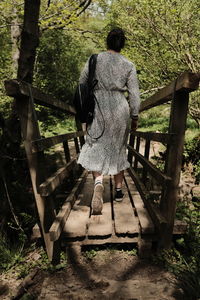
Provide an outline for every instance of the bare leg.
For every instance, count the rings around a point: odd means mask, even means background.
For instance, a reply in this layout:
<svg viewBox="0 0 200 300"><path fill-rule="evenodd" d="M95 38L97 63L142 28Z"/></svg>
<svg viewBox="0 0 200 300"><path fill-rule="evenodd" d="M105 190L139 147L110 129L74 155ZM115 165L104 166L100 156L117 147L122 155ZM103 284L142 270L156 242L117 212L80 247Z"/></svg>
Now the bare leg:
<svg viewBox="0 0 200 300"><path fill-rule="evenodd" d="M93 173L93 177L95 181L95 182L100 181L102 184L103 179L103 175L97 172L91 172Z"/></svg>
<svg viewBox="0 0 200 300"><path fill-rule="evenodd" d="M119 189L120 188L121 189L122 188L122 184L124 175L124 171L121 171L121 172L115 175L114 174L115 188Z"/></svg>

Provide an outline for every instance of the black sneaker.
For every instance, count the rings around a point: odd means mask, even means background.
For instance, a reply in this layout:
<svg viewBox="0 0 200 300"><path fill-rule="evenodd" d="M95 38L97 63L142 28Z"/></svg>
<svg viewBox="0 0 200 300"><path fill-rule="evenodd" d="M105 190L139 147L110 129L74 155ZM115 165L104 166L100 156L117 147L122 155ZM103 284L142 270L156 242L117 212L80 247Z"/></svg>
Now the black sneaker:
<svg viewBox="0 0 200 300"><path fill-rule="evenodd" d="M120 202L123 200L124 195L122 191L123 190L115 190L115 201Z"/></svg>

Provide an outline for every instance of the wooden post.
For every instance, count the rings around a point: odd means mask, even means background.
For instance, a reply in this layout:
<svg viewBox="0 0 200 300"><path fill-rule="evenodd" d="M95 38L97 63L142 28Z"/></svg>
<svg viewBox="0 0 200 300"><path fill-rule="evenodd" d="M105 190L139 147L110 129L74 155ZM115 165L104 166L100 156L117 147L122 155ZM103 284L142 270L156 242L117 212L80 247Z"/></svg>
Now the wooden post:
<svg viewBox="0 0 200 300"><path fill-rule="evenodd" d="M162 234L160 243L160 247L165 248L170 248L171 244L174 222L175 215L176 209L176 204L178 197L178 193L180 176L181 170L184 140L187 116L189 96L189 90L184 90L186 91L177 92L171 104L171 113L170 118L169 133L177 134L174 143L168 145L166 164L165 168L167 175L171 177L172 179L167 185L160 203L160 207L161 211L166 218L167 222L166 228Z"/></svg>
<svg viewBox="0 0 200 300"><path fill-rule="evenodd" d="M39 185L44 181L45 175L44 166L40 165L45 162L43 152L36 153L32 153L31 146L31 142L41 138L33 101L31 86L29 91L30 97L25 96L16 98L16 103L18 114L20 119L22 136L24 143L29 166L33 189L40 223L41 233L44 239L48 257L52 262L57 262L59 261L57 253L59 243L54 243L50 240L49 229L55 217L55 214L52 201L51 202L50 196L48 199L41 196L38 191ZM18 76L17 74L19 80L23 80L29 83L32 83L36 48L39 42L39 31L38 24L40 5L40 0L25 0L24 15L24 22L22 31L20 55L19 59Z"/></svg>

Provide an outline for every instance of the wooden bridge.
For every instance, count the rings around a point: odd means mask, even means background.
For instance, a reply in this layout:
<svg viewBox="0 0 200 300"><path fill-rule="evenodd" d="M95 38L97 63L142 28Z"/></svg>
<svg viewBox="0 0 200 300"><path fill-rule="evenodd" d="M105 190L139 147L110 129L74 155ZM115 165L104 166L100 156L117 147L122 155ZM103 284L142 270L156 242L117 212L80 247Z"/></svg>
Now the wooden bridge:
<svg viewBox="0 0 200 300"><path fill-rule="evenodd" d="M39 9L34 3L32 7L26 8L22 36L18 75L17 80L6 80L5 85L7 95L15 98L21 125L21 130L27 157L38 214L38 222L49 259L54 262L59 261L60 246L65 246L69 243L79 243L79 245L94 245L114 243L134 243L138 245L139 251L142 255L149 252L153 243L159 247L166 248L170 247L173 234L177 234L182 232L181 224L174 222L175 216L176 204L178 197L182 157L189 97L190 93L198 88L200 75L191 73L183 73L174 81L151 97L142 102L141 112L171 101L171 107L168 133L140 132L130 132L130 138L127 153L131 167L125 173L124 183L125 197L122 203L116 203L113 199L113 178L107 175L104 180L105 187L103 212L101 216L91 216L90 204L93 188L93 179L91 174L77 165L77 157L84 142L84 134L80 124L76 121L77 131L47 138L41 138L35 107L35 103L76 116L74 108L48 95L31 85L32 81L35 52L38 42L38 27L37 22L39 14ZM45 150L58 144L62 144L66 163L53 174L48 174L45 155ZM149 159L152 141L160 142L166 146L166 154L164 172L157 168ZM57 190L67 177L74 183L69 195L60 205L60 210L55 208L55 201ZM70 146L73 140L76 156L72 155ZM145 142L143 154L141 150L141 141Z"/></svg>

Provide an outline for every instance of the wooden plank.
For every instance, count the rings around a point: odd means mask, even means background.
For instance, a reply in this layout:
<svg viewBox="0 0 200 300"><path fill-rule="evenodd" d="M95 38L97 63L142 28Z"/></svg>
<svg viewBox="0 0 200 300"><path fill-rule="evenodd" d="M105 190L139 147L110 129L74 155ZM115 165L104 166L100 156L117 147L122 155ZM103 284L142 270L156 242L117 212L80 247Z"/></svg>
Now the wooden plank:
<svg viewBox="0 0 200 300"><path fill-rule="evenodd" d="M125 172L125 179L126 181L133 200L134 205L139 221L141 229L141 234L153 234L155 231L155 227L151 218L147 210L144 205L144 203L141 197L134 184L132 179L128 173L129 172Z"/></svg>
<svg viewBox="0 0 200 300"><path fill-rule="evenodd" d="M65 238L67 239L62 240L62 245L63 247L67 245L76 245L76 244L80 246L93 246L97 245L122 244L134 244L138 243L138 237L118 237L114 235L113 236L105 238L97 239L91 239L87 238L81 241L76 242L78 241L71 242L70 239Z"/></svg>
<svg viewBox="0 0 200 300"><path fill-rule="evenodd" d="M81 194L79 194L78 198L73 207L64 227L62 235L64 238L68 238L69 242L71 237L73 239L77 238L75 239L85 238L86 236L87 225L90 214L90 208L92 196L93 195L94 183L92 176L88 176L83 188L81 191Z"/></svg>
<svg viewBox="0 0 200 300"><path fill-rule="evenodd" d="M112 234L112 225L111 208L111 204L110 200L111 196L109 176L105 176L104 179L104 188L105 188L103 197L104 201L102 213L102 215L91 215L91 216L88 222L88 238L100 238L113 235Z"/></svg>
<svg viewBox="0 0 200 300"><path fill-rule="evenodd" d="M165 133L147 132L135 131L131 131L131 135L134 136L138 136L143 138L149 141L155 141L160 142L164 144L170 144L174 142L175 140L176 135L172 133Z"/></svg>
<svg viewBox="0 0 200 300"><path fill-rule="evenodd" d="M143 202L139 193L135 193L133 196L133 200L139 220L141 228L141 233L144 234L152 234L155 232L155 228L151 218L147 210L144 206L144 202Z"/></svg>
<svg viewBox="0 0 200 300"><path fill-rule="evenodd" d="M76 113L75 108L67 104L66 103L55 98L51 95L49 95L43 92L37 88L31 86L31 89L33 97L35 103L48 107L70 113L70 114L75 115ZM29 97L30 93L30 89L29 84L23 81L14 79L15 80L6 80L5 83L6 94L9 96L14 97L25 96Z"/></svg>
<svg viewBox="0 0 200 300"><path fill-rule="evenodd" d="M155 206L148 200L149 196L147 191L145 187L133 169L134 168L129 168L128 171L129 175L130 175L134 182L146 207L151 218L155 225L157 230L159 230L159 232L162 232L164 229L167 223L166 219L160 211L158 207Z"/></svg>
<svg viewBox="0 0 200 300"><path fill-rule="evenodd" d="M178 91L182 91L186 90L189 92L198 89L199 85L200 75L200 73L195 73L185 72L178 77L177 80L172 81L171 83L146 100L141 103L140 112L167 102L171 99L174 92L174 88L176 84L176 92Z"/></svg>
<svg viewBox="0 0 200 300"><path fill-rule="evenodd" d="M114 226L116 235L123 236L129 236L138 235L139 231L139 225L138 227L139 222L138 218L135 215L134 210L130 201L130 200L127 189L126 190L123 186L124 194L125 192L124 197L122 202L118 202L114 201L113 203L114 215Z"/></svg>
<svg viewBox="0 0 200 300"><path fill-rule="evenodd" d="M128 144L128 149L130 149L131 150L133 154L137 159L147 170L161 185L166 185L170 180L171 182L171 177L170 177L166 175L162 172L143 156L130 146Z"/></svg>
<svg viewBox="0 0 200 300"><path fill-rule="evenodd" d="M72 159L69 163L66 164L66 166L61 168L57 171L55 173L39 186L39 191L40 195L45 196L47 196L51 194L62 182L67 176L69 176L71 170L75 167L76 163L76 159Z"/></svg>
<svg viewBox="0 0 200 300"><path fill-rule="evenodd" d="M52 241L54 241L58 240L68 217L73 206L78 197L78 195L86 179L87 173L88 175L87 171L84 171L80 178L77 181L77 182L72 190L70 194L65 201L62 207L56 217L49 231L50 237Z"/></svg>
<svg viewBox="0 0 200 300"><path fill-rule="evenodd" d="M64 134L51 137L39 139L34 141L32 141L32 152L38 152L51 147L58 144L74 138L80 137L84 135L86 133L82 131L77 131L79 132L75 132Z"/></svg>

